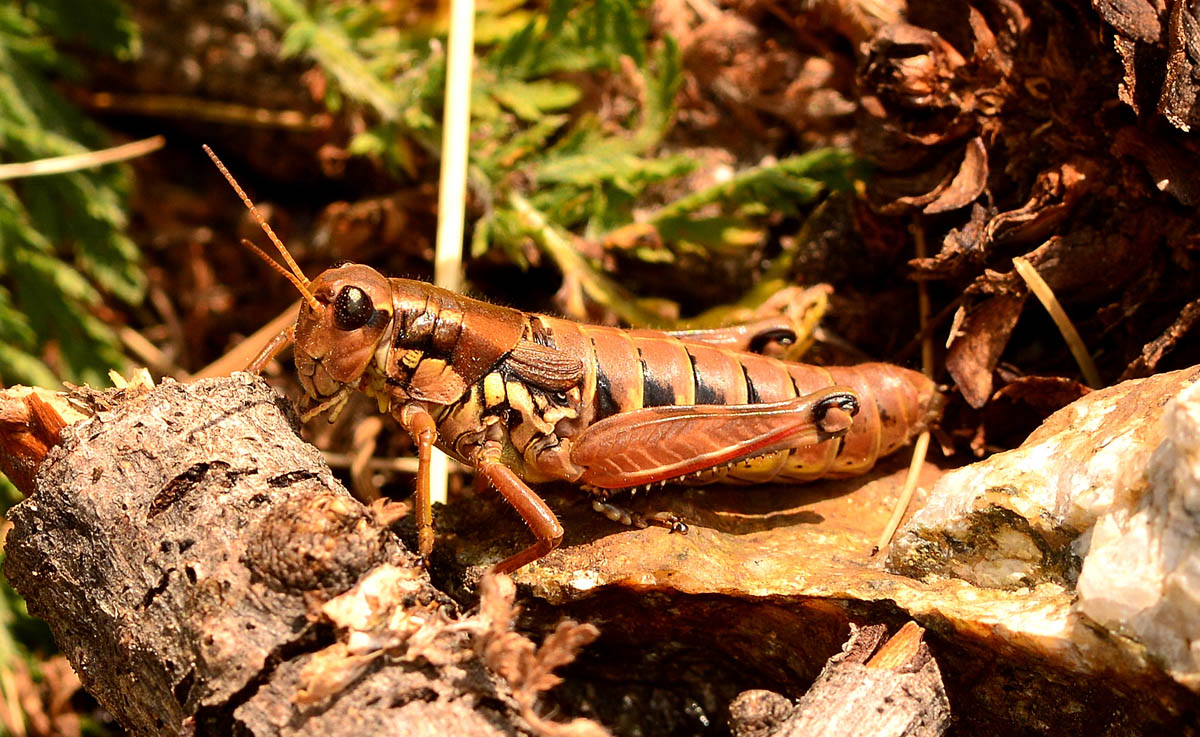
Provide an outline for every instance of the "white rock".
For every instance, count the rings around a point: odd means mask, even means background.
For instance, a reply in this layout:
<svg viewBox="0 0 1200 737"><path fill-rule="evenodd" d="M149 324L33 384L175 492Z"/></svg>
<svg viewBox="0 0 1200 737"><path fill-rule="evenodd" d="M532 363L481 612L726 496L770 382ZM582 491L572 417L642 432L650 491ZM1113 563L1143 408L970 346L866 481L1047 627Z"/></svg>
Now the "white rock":
<svg viewBox="0 0 1200 737"><path fill-rule="evenodd" d="M1191 385L1167 405L1164 418L1166 434L1144 471L1143 493L1132 508L1115 507L1101 517L1095 526L1077 586L1077 610L1109 629L1141 641L1173 677L1195 688L1200 686L1200 385Z"/></svg>
<svg viewBox="0 0 1200 737"><path fill-rule="evenodd" d="M1096 625L1112 640L1143 649L1143 657L1195 692L1200 688L1200 366L1120 384L1088 395L1051 416L1020 447L943 475L931 490L928 504L900 531L886 561L890 571L926 580L961 579L977 587L1013 590L1054 583L1076 593L1069 612L1085 627ZM1077 630L1067 638L1083 647Z"/></svg>

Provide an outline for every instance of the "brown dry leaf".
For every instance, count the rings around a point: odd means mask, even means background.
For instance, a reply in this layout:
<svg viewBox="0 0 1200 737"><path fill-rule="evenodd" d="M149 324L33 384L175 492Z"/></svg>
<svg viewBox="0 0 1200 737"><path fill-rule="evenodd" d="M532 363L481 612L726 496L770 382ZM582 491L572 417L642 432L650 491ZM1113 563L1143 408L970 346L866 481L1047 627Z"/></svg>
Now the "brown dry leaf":
<svg viewBox="0 0 1200 737"><path fill-rule="evenodd" d="M415 258L429 260L433 255L433 245L424 234L423 220L434 206L428 191L416 188L381 197L365 199L353 202L340 201L329 204L319 216L313 243L332 260L348 259L354 261L368 262L386 253L393 258L402 254Z"/></svg>
<svg viewBox="0 0 1200 737"><path fill-rule="evenodd" d="M1026 202L1019 208L999 213L989 212L979 204L974 207L969 221L959 228L951 230L944 239L940 252L934 257L911 260L910 265L924 278L955 278L981 268L997 245L1009 246L1027 243L1041 243L1054 234L1073 211L1081 198L1099 186L1102 180L1099 162L1082 157L1076 157L1069 161L1039 173Z"/></svg>
<svg viewBox="0 0 1200 737"><path fill-rule="evenodd" d="M488 624L491 634L497 635L511 630L513 620L518 612L514 605L516 588L511 578L503 575L486 575L479 581L480 605L480 618Z"/></svg>
<svg viewBox="0 0 1200 737"><path fill-rule="evenodd" d="M312 659L304 666L300 676L303 686L296 694L296 704L311 704L320 702L343 691L365 672L372 662L384 653L380 651L368 654L352 654L344 643L336 643L312 655Z"/></svg>
<svg viewBox="0 0 1200 737"><path fill-rule="evenodd" d="M1079 227L1063 236L1054 236L1023 257L1034 267L1060 300L1066 304L1090 301L1115 292L1143 272L1150 250L1144 239L1146 234L1137 232L1149 226L1149 221L1142 225L1132 218L1121 222L1111 223L1109 227ZM1015 285L1016 275L1009 272L1010 284Z"/></svg>
<svg viewBox="0 0 1200 737"><path fill-rule="evenodd" d="M695 17L686 0L654 0L651 5L649 13L652 26L656 31L662 35L674 38L681 47L686 47L690 42L692 24Z"/></svg>
<svg viewBox="0 0 1200 737"><path fill-rule="evenodd" d="M1092 5L1100 16L1122 34L1133 39L1152 44L1159 41L1162 30L1160 18L1160 10L1152 0L1093 0Z"/></svg>
<svg viewBox="0 0 1200 737"><path fill-rule="evenodd" d="M55 655L41 665L43 680L43 691L46 697L51 724L51 730L48 734L57 737L77 737L81 732L80 718L71 703L74 696L82 687L81 681L64 655Z"/></svg>
<svg viewBox="0 0 1200 737"><path fill-rule="evenodd" d="M909 23L885 25L862 47L858 81L863 92L856 147L881 170L868 182L868 199L879 213L898 215L918 210L931 214L953 211L976 201L988 188L995 110L1011 93L1006 78L1013 64L1009 46L1001 43L982 14L969 6L960 6L932 26L923 28L912 16ZM1001 13L993 20L1010 22L1002 27L1010 33L1021 25L1020 18ZM952 35L946 26L956 26Z"/></svg>
<svg viewBox="0 0 1200 737"><path fill-rule="evenodd" d="M978 416L973 447L978 454L994 449L1006 449L1018 445L1053 413L1092 391L1090 388L1073 379L1050 376L1011 376L1002 363L997 370L997 376L1007 383L996 391L987 405Z"/></svg>
<svg viewBox="0 0 1200 737"><path fill-rule="evenodd" d="M967 110L971 104L957 93L957 75L967 62L961 54L937 32L907 24L884 26L867 44L859 73L860 86L867 92L861 100L865 111L879 129L878 135L868 135L869 131L860 131L859 148L884 169L895 172L911 167L914 146L922 157L929 147L955 140L970 130L973 124Z"/></svg>
<svg viewBox="0 0 1200 737"><path fill-rule="evenodd" d="M527 693L524 686L533 667L536 647L532 641L515 632L489 633L483 648L483 654L485 661L491 669L500 675L512 685L515 692ZM528 700L518 698L519 702L524 703Z"/></svg>
<svg viewBox="0 0 1200 737"><path fill-rule="evenodd" d="M434 662L439 661L432 644L443 633L453 631L446 616L435 603L429 606L414 605L409 599L422 587L422 569L385 564L377 567L352 589L325 602L320 609L320 614L338 629L339 641L314 654L300 675L303 686L297 695L297 703L314 703L338 694L362 674L376 658L386 655L427 658Z"/></svg>
<svg viewBox="0 0 1200 737"><path fill-rule="evenodd" d="M1145 131L1136 126L1127 126L1116 133L1113 150L1114 154L1131 156L1141 162L1159 189L1171 195L1184 204L1193 207L1200 206L1200 182L1194 174L1200 166L1200 154L1193 139L1173 134L1162 125L1157 130Z"/></svg>
<svg viewBox="0 0 1200 737"><path fill-rule="evenodd" d="M79 737L81 730L80 717L71 704L72 699L82 686L77 676L64 656L56 655L38 664L42 679L36 681L24 660L17 658L11 660L6 686L13 686L16 703L20 706L19 713L13 713L8 709L9 703L0 704L0 725L6 734L33 737Z"/></svg>
<svg viewBox="0 0 1200 737"><path fill-rule="evenodd" d="M515 586L509 576L487 573L480 581L480 612L477 618L485 627L477 628L476 650L481 652L487 665L509 682L522 715L534 730L544 737L606 737L609 733L598 723L585 719L575 719L564 724L545 719L536 712L537 694L555 687L563 680L552 671L574 661L580 649L599 637L599 630L593 625L563 620L540 647L524 636L510 629L518 610L514 606Z"/></svg>
<svg viewBox="0 0 1200 737"><path fill-rule="evenodd" d="M1200 319L1200 298L1189 303L1182 309L1174 322L1158 337L1143 347L1141 355L1127 366L1118 381L1148 376L1154 371L1161 359L1175 347L1181 338L1185 337L1195 326Z"/></svg>
<svg viewBox="0 0 1200 737"><path fill-rule="evenodd" d="M1158 237L1156 225L1162 222L1156 210L1148 209L1140 213L1115 215L1106 226L1080 226L1062 235L1055 235L1025 255L1060 301L1067 305L1086 303L1113 293L1143 273L1152 253L1150 240ZM986 270L964 292L968 304L958 310L945 364L968 403L975 408L985 406L992 394L992 375L1023 308L1027 291L1015 273ZM1087 177L1078 168L1064 166L1061 181L1080 185ZM980 301L972 307L969 302L973 298Z"/></svg>
<svg viewBox="0 0 1200 737"><path fill-rule="evenodd" d="M877 175L867 184L872 201L878 202L877 208L882 214L896 215L908 212L914 208L920 208L930 213L946 211L969 204L985 187L987 170L986 155L980 143L956 150L938 161L926 161L920 170L903 172L897 175ZM971 200L963 201L965 195L975 191ZM930 211L927 207L944 208Z"/></svg>
<svg viewBox="0 0 1200 737"><path fill-rule="evenodd" d="M985 230L994 212L977 202L972 205L969 219L958 228L951 229L945 236L939 253L931 257L912 259L907 263L914 271L914 278L923 280L942 279L956 279L981 270L988 255L984 246L985 240Z"/></svg>
<svg viewBox="0 0 1200 737"><path fill-rule="evenodd" d="M931 214L951 211L971 203L982 194L987 185L988 171L987 153L981 138L977 137L969 141L965 148L960 168L953 178L923 209L924 213Z"/></svg>
<svg viewBox="0 0 1200 737"><path fill-rule="evenodd" d="M720 7L715 4L691 3L687 12L701 21L678 37L687 73L681 105L682 117L705 128L726 128L731 121L739 127L728 132L743 139L741 144L732 143L734 149L745 145L745 131L760 141L778 133L780 121L802 138L828 143L829 137L845 127L844 123L857 106L842 93L850 86L847 71L821 54L811 53L809 44L795 44L760 30L761 16L767 11L790 25L799 37L806 34L807 21L794 18L784 8L756 6L752 2L733 7ZM657 14L660 28L682 27L682 19L664 3Z"/></svg>
<svg viewBox="0 0 1200 737"><path fill-rule="evenodd" d="M987 299L970 310L960 306L961 319L956 317L955 324L959 326L950 344L945 366L969 405L976 408L982 407L992 395L993 371L1023 308L1027 294L998 294Z"/></svg>
<svg viewBox="0 0 1200 737"><path fill-rule="evenodd" d="M411 512L411 504L393 501L386 497L381 497L370 504L368 510L380 527L388 527Z"/></svg>
<svg viewBox="0 0 1200 737"><path fill-rule="evenodd" d="M1200 52L1195 45L1200 35L1200 14L1194 4L1176 0L1172 4L1168 29L1168 55L1166 69L1166 77L1157 111L1178 128L1186 132L1200 123L1200 106L1196 103L1200 95Z"/></svg>
<svg viewBox="0 0 1200 737"><path fill-rule="evenodd" d="M1003 398L1024 404L1032 408L1044 418L1094 390L1079 382L1065 377L1025 376L1015 378L995 393L993 399Z"/></svg>
<svg viewBox="0 0 1200 737"><path fill-rule="evenodd" d="M1117 32L1115 43L1125 72L1119 91L1120 99L1141 115L1154 110L1179 130L1187 132L1200 123L1200 107L1195 103L1200 92L1200 55L1194 43L1200 35L1200 15L1192 4L1184 2L1169 2L1169 10L1164 11L1163 3L1149 0L1094 0L1093 4L1103 20Z"/></svg>
<svg viewBox="0 0 1200 737"><path fill-rule="evenodd" d="M1019 208L998 214L988 223L985 235L986 242L1012 244L1041 242L1057 230L1084 196L1101 186L1103 170L1102 165L1093 159L1081 156L1076 156L1058 166L1039 172L1033 184L1028 200Z"/></svg>
<svg viewBox="0 0 1200 737"><path fill-rule="evenodd" d="M581 624L568 620L564 620L558 624L554 632L548 636L538 649L531 669L527 673L526 687L534 693L549 690L563 681L553 673L555 669L573 662L581 649L597 639L599 631L595 626L587 623Z"/></svg>

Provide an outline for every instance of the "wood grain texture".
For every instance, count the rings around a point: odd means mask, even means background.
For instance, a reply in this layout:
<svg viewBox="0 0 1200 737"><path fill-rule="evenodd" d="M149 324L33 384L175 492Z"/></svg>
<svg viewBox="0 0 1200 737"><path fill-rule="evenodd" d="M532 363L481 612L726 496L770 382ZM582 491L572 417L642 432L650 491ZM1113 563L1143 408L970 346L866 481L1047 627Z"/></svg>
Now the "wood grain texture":
<svg viewBox="0 0 1200 737"><path fill-rule="evenodd" d="M939 737L950 724L950 709L938 667L922 639L923 629L910 621L885 643L886 626L874 625L855 629L841 652L830 659L812 686L794 706L780 695L762 691L747 691L730 705L732 732L737 737Z"/></svg>
<svg viewBox="0 0 1200 737"><path fill-rule="evenodd" d="M463 735L529 734L502 679L489 673L471 651L465 633L437 641L456 657L373 657L356 678L314 702L298 703L306 663L337 642L337 632L321 615L320 605L350 588L382 564L415 567L416 563L373 509L355 502L333 477L316 450L298 438L293 410L261 380L243 374L186 385L171 382L130 397L62 431L62 445L51 450L38 474L36 493L12 509L4 574L26 598L33 613L45 619L88 690L134 734L326 735L330 734ZM453 603L430 586L422 571L412 601L427 613L435 609L449 621L455 616Z"/></svg>

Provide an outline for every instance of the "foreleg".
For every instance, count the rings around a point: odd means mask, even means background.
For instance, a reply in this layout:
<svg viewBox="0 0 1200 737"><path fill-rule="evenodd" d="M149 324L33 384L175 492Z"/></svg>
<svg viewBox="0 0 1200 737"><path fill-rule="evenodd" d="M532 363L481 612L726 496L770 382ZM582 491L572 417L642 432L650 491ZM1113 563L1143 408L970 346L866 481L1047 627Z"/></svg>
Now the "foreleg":
<svg viewBox="0 0 1200 737"><path fill-rule="evenodd" d="M436 421L421 404L410 403L403 406L397 416L402 427L411 435L417 447L418 467L414 499L418 540L418 551L426 560L432 551L434 539L430 491L430 466L432 451L437 435Z"/></svg>
<svg viewBox="0 0 1200 737"><path fill-rule="evenodd" d="M500 461L500 444L495 441L486 441L477 454L475 463L477 472L485 477L518 512L537 539L536 543L493 566L494 572L509 573L548 554L558 546L565 532L556 516L543 499L510 469Z"/></svg>

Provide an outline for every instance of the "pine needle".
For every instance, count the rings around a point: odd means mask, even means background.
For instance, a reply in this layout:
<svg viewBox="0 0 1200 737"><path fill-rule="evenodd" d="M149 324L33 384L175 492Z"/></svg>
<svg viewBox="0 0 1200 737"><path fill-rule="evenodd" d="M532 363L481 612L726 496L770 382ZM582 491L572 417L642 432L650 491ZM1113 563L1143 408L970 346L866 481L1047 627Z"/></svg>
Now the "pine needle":
<svg viewBox="0 0 1200 737"><path fill-rule="evenodd" d="M1050 287L1042 278L1036 269L1024 257L1013 258L1014 267L1030 289L1048 311L1061 333L1080 369L1087 384L1092 388L1099 388L1103 385L1095 365L1083 341Z"/></svg>
<svg viewBox="0 0 1200 737"><path fill-rule="evenodd" d="M162 148L165 144L165 139L161 134L152 137L101 150L40 159L34 161L4 164L0 165L0 181L12 179L59 174L93 168L142 156Z"/></svg>
<svg viewBox="0 0 1200 737"><path fill-rule="evenodd" d="M920 472L927 454L930 438L930 431L926 430L920 434L915 442L909 468L899 497L894 507L888 523L871 552L872 556L889 544L910 504L918 484ZM926 329L930 321L931 306L926 282L920 281L918 285L918 298L919 318L921 329L922 368L925 375L932 379L934 358L932 332ZM924 231L919 222L914 220L912 227L917 258L925 258L927 252Z"/></svg>
<svg viewBox="0 0 1200 737"><path fill-rule="evenodd" d="M90 109L114 113L176 118L250 127L279 129L302 132L328 131L333 125L331 116L327 113L311 115L295 110L278 110L180 95L158 94L125 94L106 92L98 92L90 96L85 103Z"/></svg>

